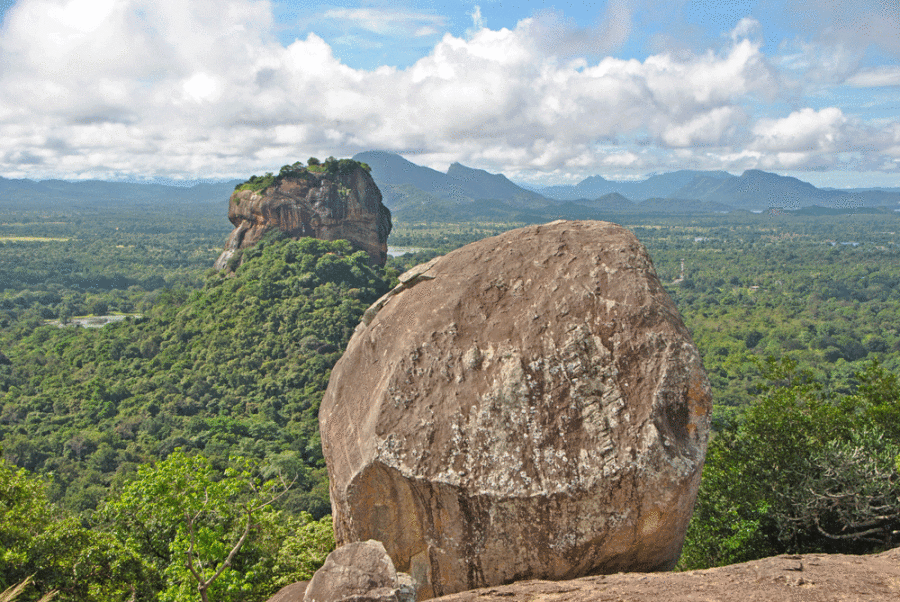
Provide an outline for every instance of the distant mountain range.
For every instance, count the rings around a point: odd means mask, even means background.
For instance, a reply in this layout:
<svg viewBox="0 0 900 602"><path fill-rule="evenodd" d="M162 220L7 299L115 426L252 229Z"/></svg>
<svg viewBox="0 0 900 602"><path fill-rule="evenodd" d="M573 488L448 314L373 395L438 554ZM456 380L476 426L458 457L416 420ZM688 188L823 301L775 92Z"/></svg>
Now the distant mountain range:
<svg viewBox="0 0 900 602"><path fill-rule="evenodd" d="M594 175L572 186L554 186L532 190L521 187L504 176L454 163L445 173L416 164L395 153L369 150L352 157L371 166L371 172L396 220L409 222L488 219L536 222L559 218L585 219L614 214L688 214L739 211L761 211L771 208L791 210L813 207L841 211L877 208L882 211L900 208L900 188L884 188L847 190L821 189L797 179L751 169L738 176L721 171L698 171L684 170L651 176L641 181L618 182ZM4 179L0 176L0 210L19 207L96 209L105 206L171 203L185 206L226 202L238 181L199 184L191 187L120 182Z"/></svg>
<svg viewBox="0 0 900 602"><path fill-rule="evenodd" d="M572 200L596 198L603 195L616 192L634 201L641 201L652 198L667 198L672 197L674 192L688 185L697 178L702 177L717 180L724 180L733 176L725 172L709 172L683 170L669 173L651 176L642 181L619 182L607 180L600 176L592 176L573 186L553 186L545 188L540 191L546 197L561 200Z"/></svg>
<svg viewBox="0 0 900 602"><path fill-rule="evenodd" d="M238 181L203 183L188 187L171 185L90 180L73 182L61 180L34 181L25 179L8 179L0 177L0 208L26 207L31 208L55 208L74 207L82 209L103 207L109 205L131 205L169 203L179 204L210 203L221 203L225 206Z"/></svg>
<svg viewBox="0 0 900 602"><path fill-rule="evenodd" d="M806 207L819 207L844 211L878 207L900 208L900 190L882 189L859 189L850 191L818 188L803 181L758 170L748 170L738 177L723 171L695 171L685 170L651 176L641 181L620 182L607 180L601 176L592 176L573 186L554 186L532 190L520 187L501 174L492 174L455 163L444 173L417 165L394 153L371 151L358 154L353 158L371 165L374 179L382 191L386 204L398 219L405 221L481 218L501 218L533 221L558 217L585 218L614 213L654 213L658 214L727 212L736 210L761 211L771 208L797 210Z"/></svg>

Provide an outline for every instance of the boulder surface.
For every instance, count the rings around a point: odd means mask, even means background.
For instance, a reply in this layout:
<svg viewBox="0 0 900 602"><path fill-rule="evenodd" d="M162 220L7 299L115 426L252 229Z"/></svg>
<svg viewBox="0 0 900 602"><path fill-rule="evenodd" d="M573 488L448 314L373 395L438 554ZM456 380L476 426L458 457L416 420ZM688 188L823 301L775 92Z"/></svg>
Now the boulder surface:
<svg viewBox="0 0 900 602"><path fill-rule="evenodd" d="M382 542L397 569L411 574L420 599L526 579L564 580L592 574L669 569L677 562L696 496L707 442L711 404L709 385L698 352L675 307L658 280L646 250L628 230L606 222L558 222L511 231L466 246L403 274L400 285L371 307L333 371L320 411L320 428L330 479L335 532L339 544L372 539Z"/></svg>
<svg viewBox="0 0 900 602"><path fill-rule="evenodd" d="M224 250L213 266L218 270L226 269L229 261L238 251L255 245L268 231L279 230L294 238L313 237L329 241L345 239L368 253L373 264L384 266L387 256L387 238L392 227L390 212L382 203L382 195L370 174L359 165L344 172L336 173L301 171L296 175L278 179L276 183L260 191L236 190L230 198L228 217L235 228L229 236Z"/></svg>
<svg viewBox="0 0 900 602"><path fill-rule="evenodd" d="M324 564L315 574L306 587L303 602L410 602L412 592L408 591L381 543L372 540L363 542L355 542L338 548L329 554Z"/></svg>

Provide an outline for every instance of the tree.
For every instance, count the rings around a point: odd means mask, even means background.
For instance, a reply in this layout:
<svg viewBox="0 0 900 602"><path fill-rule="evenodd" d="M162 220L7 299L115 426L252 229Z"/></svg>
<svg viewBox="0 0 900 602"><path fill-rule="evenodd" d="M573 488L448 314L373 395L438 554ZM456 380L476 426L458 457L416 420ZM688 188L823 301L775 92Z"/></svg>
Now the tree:
<svg viewBox="0 0 900 602"><path fill-rule="evenodd" d="M831 440L811 456L809 464L814 468L798 478L795 486L790 489L790 499L786 501L786 511L778 512L777 517L786 523L782 530L796 529L807 530L825 538L844 551L868 552L873 548L891 548L900 542L900 474L896 465L900 460L900 442L893 440L877 428L861 428L850 432L848 440Z"/></svg>
<svg viewBox="0 0 900 602"><path fill-rule="evenodd" d="M865 418L884 431L887 435L895 440L900 441L900 380L897 375L889 372L881 366L877 360L873 360L864 370L854 374L859 383L856 395L850 399L851 403L861 407Z"/></svg>
<svg viewBox="0 0 900 602"><path fill-rule="evenodd" d="M19 595L24 591L26 587L32 583L33 579L32 577L28 577L27 579L16 585L12 586L0 593L0 602L13 602L18 599ZM53 591L40 598L39 602L49 602L59 592Z"/></svg>
<svg viewBox="0 0 900 602"><path fill-rule="evenodd" d="M165 460L139 469L136 480L128 484L117 498L108 502L101 513L108 525L117 532L125 544L138 550L153 560L163 578L161 600L179 602L198 597L203 602L212 599L217 601L244 600L251 594L258 596L271 595L275 582L287 575L296 573L296 565L281 564L279 569L273 571L280 551L287 543L298 545L297 535L286 532L280 523L291 523L271 506L290 486L282 479L263 480L257 477L251 463L242 458L232 458L224 473L214 469L205 457L198 455L190 456L179 447ZM307 514L300 522L313 522Z"/></svg>
<svg viewBox="0 0 900 602"><path fill-rule="evenodd" d="M33 577L36 593L20 590L21 599L28 600L58 590L58 600L69 602L99 602L111 599L123 599L128 596L135 600L150 600L150 577L147 566L138 555L107 534L86 529L77 518L61 513L47 499L45 482L21 469L15 469L0 457L0 587L10 587Z"/></svg>
<svg viewBox="0 0 900 602"><path fill-rule="evenodd" d="M896 424L897 380L874 364L858 377L862 381L857 394L837 398L824 395L809 373L797 369L796 362L786 359L768 361L763 371L772 384L764 387L763 395L741 414L737 422L711 439L694 515L688 531L681 567L692 568L730 564L779 553L826 552L863 553L900 544L900 441L880 423Z"/></svg>

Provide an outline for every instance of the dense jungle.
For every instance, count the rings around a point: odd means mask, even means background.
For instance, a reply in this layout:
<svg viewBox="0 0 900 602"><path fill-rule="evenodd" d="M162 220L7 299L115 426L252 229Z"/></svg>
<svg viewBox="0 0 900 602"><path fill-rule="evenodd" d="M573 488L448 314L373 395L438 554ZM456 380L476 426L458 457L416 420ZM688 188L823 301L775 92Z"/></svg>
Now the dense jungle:
<svg viewBox="0 0 900 602"><path fill-rule="evenodd" d="M388 245L408 251L376 269L347 243L269 237L248 252L233 278L210 269L230 229L223 205L145 204L101 211L0 206L0 591L33 575L35 585L21 601L58 589L58 600L192 600L204 586L215 600L265 600L284 584L309 577L331 547L327 477L320 449L316 413L330 373L366 307L396 283L397 275L411 266L470 242L525 224L492 222L396 222ZM664 216L597 215L631 228L651 253L659 277L677 305L702 354L714 393L714 430L697 505L680 566L695 569L797 551L866 552L897 546L900 537L900 214L849 214L773 211ZM100 315L117 320L101 327L89 320Z"/></svg>

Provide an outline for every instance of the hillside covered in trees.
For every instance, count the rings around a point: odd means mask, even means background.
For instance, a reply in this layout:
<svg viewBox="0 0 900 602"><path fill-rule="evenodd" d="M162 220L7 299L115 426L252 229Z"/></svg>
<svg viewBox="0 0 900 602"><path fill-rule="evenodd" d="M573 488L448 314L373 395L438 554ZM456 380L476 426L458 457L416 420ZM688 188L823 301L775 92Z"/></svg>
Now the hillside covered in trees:
<svg viewBox="0 0 900 602"><path fill-rule="evenodd" d="M213 462L223 462L234 452L300 474L302 486L294 494L293 506L321 517L329 511L315 414L329 374L365 308L390 288L389 278L369 267L366 253L353 253L347 242L268 240L245 252L246 262L233 279L210 273L202 289L190 293L185 289L163 292L143 315L98 329L60 328L52 323L31 329L27 324L5 331L7 365L0 367L0 390L4 391L1 420L5 458L29 470L54 474L50 497L77 511L93 510L114 479L121 479L151 458L164 458L176 448L200 451Z"/></svg>

